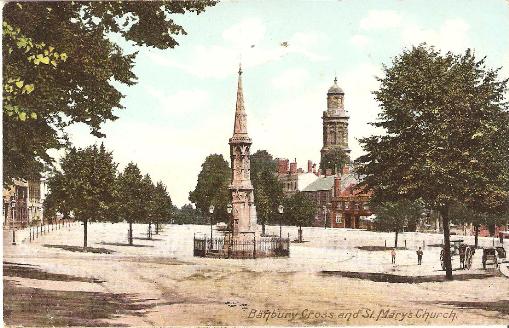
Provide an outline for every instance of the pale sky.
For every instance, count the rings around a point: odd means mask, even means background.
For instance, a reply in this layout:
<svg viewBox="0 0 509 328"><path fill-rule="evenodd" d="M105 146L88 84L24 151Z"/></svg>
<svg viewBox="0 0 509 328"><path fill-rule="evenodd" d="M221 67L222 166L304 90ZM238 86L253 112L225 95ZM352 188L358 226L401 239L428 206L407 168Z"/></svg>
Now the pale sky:
<svg viewBox="0 0 509 328"><path fill-rule="evenodd" d="M406 47L424 42L435 45L440 49L461 52L470 46L479 57L486 56L490 67L504 66L504 75L509 76L509 13L509 3L503 0L476 1L251 1L224 1L198 15L175 16L175 20L187 30L188 35L178 38L180 47L163 51L146 48L136 48L139 52L134 70L138 77L138 85L120 88L125 95L122 102L126 109L114 111L120 119L104 124L102 130L107 136L102 140L122 169L130 161L137 163L143 173L149 173L154 181L161 180L166 184L174 203L179 206L188 203L188 192L194 189L201 165L207 155L217 152L229 160L228 140L233 130L238 63L242 60L244 92L249 134L253 140L252 151L266 148L274 157L297 158L300 167L305 167L309 158L318 164L322 142L321 114L326 108L326 93L337 73L339 85L345 90L345 106L350 115L349 142L353 159L363 153L357 139L374 133L368 122L375 120L379 109L370 92L378 88L375 76L380 75L383 62L387 64ZM69 128L71 140L76 146L83 147L97 142L83 125ZM287 41L288 47L280 46ZM130 51L135 49L124 45Z"/></svg>

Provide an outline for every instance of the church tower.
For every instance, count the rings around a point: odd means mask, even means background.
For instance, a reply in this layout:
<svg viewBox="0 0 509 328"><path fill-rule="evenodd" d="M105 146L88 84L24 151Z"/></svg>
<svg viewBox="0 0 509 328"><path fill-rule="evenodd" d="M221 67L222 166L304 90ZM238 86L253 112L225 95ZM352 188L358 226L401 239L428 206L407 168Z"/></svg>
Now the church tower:
<svg viewBox="0 0 509 328"><path fill-rule="evenodd" d="M238 85L233 136L229 140L232 177L232 181L229 187L232 197L232 211L233 219L232 226L233 234L237 235L241 232L255 232L257 229L256 216L256 211L254 203L254 196L253 187L250 178L250 147L252 142L247 133L247 117L244 105L242 82L242 71L239 66Z"/></svg>
<svg viewBox="0 0 509 328"><path fill-rule="evenodd" d="M334 84L329 89L327 93L327 110L323 112L322 121L323 119L323 146L321 150L321 157L331 150L339 148L344 150L348 156L350 152L348 145L348 121L349 117L344 108L344 91L337 85L337 78L334 78Z"/></svg>

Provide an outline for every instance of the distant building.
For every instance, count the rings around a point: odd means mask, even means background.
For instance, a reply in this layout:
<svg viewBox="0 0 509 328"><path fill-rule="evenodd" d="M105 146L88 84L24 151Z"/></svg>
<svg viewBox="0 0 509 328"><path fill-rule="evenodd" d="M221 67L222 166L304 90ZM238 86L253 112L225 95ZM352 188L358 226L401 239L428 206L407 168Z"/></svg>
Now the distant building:
<svg viewBox="0 0 509 328"><path fill-rule="evenodd" d="M26 227L34 222L43 222L43 204L47 191L46 179L43 178L38 181L19 179L15 180L13 185L3 189L3 227L9 229L13 227L18 228Z"/></svg>
<svg viewBox="0 0 509 328"><path fill-rule="evenodd" d="M313 226L324 226L326 217L330 218L330 209L331 201L333 197L333 191L335 176L321 176L302 190L316 205L316 212Z"/></svg>
<svg viewBox="0 0 509 328"><path fill-rule="evenodd" d="M307 171L305 171L301 168L297 168L297 164L296 159L291 164L288 159L277 158L277 170L276 174L277 178L282 184L284 194L287 196L293 195L296 191L301 191L318 178L318 174L316 170L316 165L312 163L312 161L308 160L308 164Z"/></svg>

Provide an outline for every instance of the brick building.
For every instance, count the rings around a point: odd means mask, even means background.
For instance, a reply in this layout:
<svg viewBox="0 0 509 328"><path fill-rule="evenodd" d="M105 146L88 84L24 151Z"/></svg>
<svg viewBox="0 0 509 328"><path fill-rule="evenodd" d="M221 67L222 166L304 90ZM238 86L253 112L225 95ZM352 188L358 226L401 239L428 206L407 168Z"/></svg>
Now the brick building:
<svg viewBox="0 0 509 328"><path fill-rule="evenodd" d="M318 173L316 170L316 165L312 163L312 161L308 160L307 165L307 171L305 171L301 168L298 168L296 159L290 163L288 159L277 158L277 170L276 174L278 179L282 184L285 196L293 195L296 191L301 191L318 178Z"/></svg>

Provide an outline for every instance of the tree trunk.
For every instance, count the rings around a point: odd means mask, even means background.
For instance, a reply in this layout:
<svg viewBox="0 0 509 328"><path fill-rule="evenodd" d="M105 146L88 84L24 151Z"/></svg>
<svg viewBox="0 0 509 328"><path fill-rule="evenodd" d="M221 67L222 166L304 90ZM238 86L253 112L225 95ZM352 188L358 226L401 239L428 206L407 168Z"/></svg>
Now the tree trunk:
<svg viewBox="0 0 509 328"><path fill-rule="evenodd" d="M83 222L84 224L83 223L84 229L84 242L83 246L85 250L87 247L87 226L88 220L85 219Z"/></svg>
<svg viewBox="0 0 509 328"><path fill-rule="evenodd" d="M474 227L475 239L475 247L477 250L478 244L479 228L479 226L477 223Z"/></svg>
<svg viewBox="0 0 509 328"><path fill-rule="evenodd" d="M303 242L302 233L302 228L303 227L299 226L298 235L298 239L299 243L302 243Z"/></svg>
<svg viewBox="0 0 509 328"><path fill-rule="evenodd" d="M130 221L129 223L128 240L129 245L133 246L133 237L132 228L132 224Z"/></svg>
<svg viewBox="0 0 509 328"><path fill-rule="evenodd" d="M152 234L151 230L152 226L151 228L151 223L149 223L148 228L148 239L152 239Z"/></svg>
<svg viewBox="0 0 509 328"><path fill-rule="evenodd" d="M262 223L262 235L265 235L265 223Z"/></svg>
<svg viewBox="0 0 509 328"><path fill-rule="evenodd" d="M159 223L155 223L155 232L157 236L159 233Z"/></svg>
<svg viewBox="0 0 509 328"><path fill-rule="evenodd" d="M451 259L450 246L450 230L448 213L448 209L446 209L441 211L442 218L443 222L444 246L444 257L446 273L446 279L449 280L453 280L452 269Z"/></svg>
<svg viewBox="0 0 509 328"><path fill-rule="evenodd" d="M397 248L398 246L398 233L399 233L397 229L395 232L395 241L394 245L396 245L393 247Z"/></svg>

